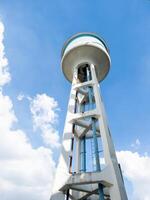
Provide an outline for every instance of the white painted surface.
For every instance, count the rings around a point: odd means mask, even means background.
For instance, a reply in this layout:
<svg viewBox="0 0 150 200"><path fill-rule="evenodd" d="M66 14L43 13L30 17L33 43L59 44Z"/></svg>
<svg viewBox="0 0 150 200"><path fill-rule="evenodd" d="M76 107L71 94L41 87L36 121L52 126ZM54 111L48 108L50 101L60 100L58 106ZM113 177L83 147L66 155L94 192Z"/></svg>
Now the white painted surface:
<svg viewBox="0 0 150 200"><path fill-rule="evenodd" d="M106 49L104 45L101 41L94 37L90 36L84 36L76 38L69 43L64 52L64 55L68 53L67 52L74 48L78 47L76 46L80 46L88 44L94 45L93 44L100 48L102 48L105 52L106 50Z"/></svg>
<svg viewBox="0 0 150 200"><path fill-rule="evenodd" d="M84 63L94 64L95 67L98 80L98 81L102 81L105 77L109 71L110 65L110 57L108 52L106 48L102 42L98 39L91 35L92 36L83 36L81 32L81 37L76 38L76 37L68 44L63 54L62 61L61 60L62 70L66 78L71 82L72 82L73 76L73 69L79 65L79 64Z"/></svg>

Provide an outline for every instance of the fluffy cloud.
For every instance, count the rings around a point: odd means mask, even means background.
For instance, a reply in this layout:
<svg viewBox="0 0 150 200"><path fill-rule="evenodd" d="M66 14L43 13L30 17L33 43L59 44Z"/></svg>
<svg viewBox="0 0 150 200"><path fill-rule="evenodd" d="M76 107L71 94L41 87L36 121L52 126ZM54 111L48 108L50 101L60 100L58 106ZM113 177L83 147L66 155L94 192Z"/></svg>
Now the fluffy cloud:
<svg viewBox="0 0 150 200"><path fill-rule="evenodd" d="M13 123L17 121L17 119L12 108L13 106L11 101L9 97L7 96L3 96L2 91L0 91L0 122L1 122L0 124L1 130L9 130Z"/></svg>
<svg viewBox="0 0 150 200"><path fill-rule="evenodd" d="M18 101L21 101L25 98L24 94L20 93L17 97Z"/></svg>
<svg viewBox="0 0 150 200"><path fill-rule="evenodd" d="M150 200L150 192L149 188L150 182L150 157L146 155L142 156L138 153L137 152L125 151L121 151L117 153L118 159L121 164L124 176L132 183L133 187L133 195L132 199L137 200Z"/></svg>
<svg viewBox="0 0 150 200"><path fill-rule="evenodd" d="M30 100L30 107L32 115L33 121L34 130L40 129L43 140L45 144L50 146L51 147L59 147L59 139L58 132L54 127L57 122L58 114L57 116L58 105L54 98L50 97L45 94L38 94L36 97Z"/></svg>
<svg viewBox="0 0 150 200"><path fill-rule="evenodd" d="M9 96L3 95L2 90L3 86L10 81L10 75L8 71L7 60L4 55L4 46L2 42L3 38L4 26L0 21L0 200L17 200L19 199L24 200L28 199L35 200L45 200L49 199L51 192L53 180L53 176L55 171L55 163L53 159L53 153L51 148L47 148L43 146L39 146L38 148L33 148L29 139L26 134L23 130L14 128L15 123L17 123L17 118L14 111L12 101ZM58 106L54 99L49 97L55 105L51 106L46 112L46 106L43 111L48 113L47 117L51 117L52 123L50 123L52 129L53 129L53 125L57 116L55 113L55 107ZM34 123L35 127L38 127L38 119L36 122L36 115L38 112L38 108L36 108L36 99L33 99L31 104L33 104L33 109ZM47 120L46 124L49 129L49 123ZM47 100L48 96L44 95ZM44 124L44 118L42 124ZM22 98L20 95L20 99Z"/></svg>
<svg viewBox="0 0 150 200"><path fill-rule="evenodd" d="M4 30L4 26L2 22L0 22L0 87L4 85L9 82L11 78L8 68L8 62L6 57L5 56L4 49L3 40L4 34L3 36Z"/></svg>
<svg viewBox="0 0 150 200"><path fill-rule="evenodd" d="M28 199L38 200L42 199L45 200L49 198L51 191L51 187L54 173L55 169L55 164L52 158L52 151L49 149L41 146L41 147L34 149L31 145L29 140L25 133L21 130L17 129L13 130L13 124L16 120L16 117L14 113L11 99L7 96L3 96L1 92L0 97L0 121L3 123L0 123L0 184L0 195L2 200Z"/></svg>

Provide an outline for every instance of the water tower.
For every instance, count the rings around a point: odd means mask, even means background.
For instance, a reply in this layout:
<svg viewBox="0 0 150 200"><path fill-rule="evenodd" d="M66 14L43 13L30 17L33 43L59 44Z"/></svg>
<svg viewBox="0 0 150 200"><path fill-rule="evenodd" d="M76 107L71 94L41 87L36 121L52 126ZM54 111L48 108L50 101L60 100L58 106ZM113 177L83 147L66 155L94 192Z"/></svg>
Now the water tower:
<svg viewBox="0 0 150 200"><path fill-rule="evenodd" d="M125 188L120 166L118 163L110 131L107 122L103 102L100 93L99 83L105 78L109 71L110 67L110 60L109 51L104 41L98 36L92 33L80 33L75 35L66 42L62 50L62 59L61 57L62 70L67 80L72 83L71 91L68 106L67 115L65 123L60 156L57 167L51 200L127 200Z"/></svg>

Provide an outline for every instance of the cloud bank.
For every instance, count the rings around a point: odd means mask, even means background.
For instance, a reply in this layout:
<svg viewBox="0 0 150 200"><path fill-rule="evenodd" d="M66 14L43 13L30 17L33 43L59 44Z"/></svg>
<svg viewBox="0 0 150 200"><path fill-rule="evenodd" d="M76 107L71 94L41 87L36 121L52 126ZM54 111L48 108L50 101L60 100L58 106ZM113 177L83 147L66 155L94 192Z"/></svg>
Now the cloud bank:
<svg viewBox="0 0 150 200"><path fill-rule="evenodd" d="M10 97L3 94L2 90L4 85L9 82L10 82L11 78L9 71L7 58L5 57L3 41L4 26L0 21L0 200L18 200L20 199L25 200L29 199L34 200L45 200L49 199L52 187L53 180L53 176L55 172L55 163L53 159L53 153L51 148L51 144L48 149L44 146L40 146L37 148L33 148L26 133L23 130L14 128L15 123L18 121L13 108L13 103ZM58 142L59 138L58 133L54 127L55 121L59 118L55 112L55 108L57 110L58 106L57 102L52 98L44 94L38 95L31 99L31 110L33 117L33 123L36 128L41 128L44 140L50 140L50 145L53 140L53 147L58 146ZM50 121L46 118L49 118L53 121Z"/></svg>
<svg viewBox="0 0 150 200"><path fill-rule="evenodd" d="M118 159L121 164L124 176L132 183L133 189L133 193L131 199L138 200L150 200L150 188L149 190L150 183L150 157L146 155L142 156L137 152L125 151L121 151L117 153Z"/></svg>
<svg viewBox="0 0 150 200"><path fill-rule="evenodd" d="M4 86L5 84L9 82L11 78L8 67L8 61L6 57L5 58L4 46L3 42L4 34L4 26L2 22L0 22L0 87Z"/></svg>

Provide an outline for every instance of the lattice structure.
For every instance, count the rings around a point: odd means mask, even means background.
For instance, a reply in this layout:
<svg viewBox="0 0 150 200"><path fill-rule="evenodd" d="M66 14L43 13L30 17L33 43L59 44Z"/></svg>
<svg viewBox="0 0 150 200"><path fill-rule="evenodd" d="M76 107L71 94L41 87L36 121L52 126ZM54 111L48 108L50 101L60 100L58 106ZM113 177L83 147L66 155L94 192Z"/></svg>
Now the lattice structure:
<svg viewBox="0 0 150 200"><path fill-rule="evenodd" d="M106 75L108 73L110 61L108 50L104 42L96 35L89 33L81 33L70 39L65 45L62 55L62 63L63 71L68 80L72 81L72 86L70 96L62 143L61 153L56 173L54 186L51 200L110 200L127 200L124 184L120 167L117 160L113 143L107 122L102 99L100 93L99 83Z"/></svg>

